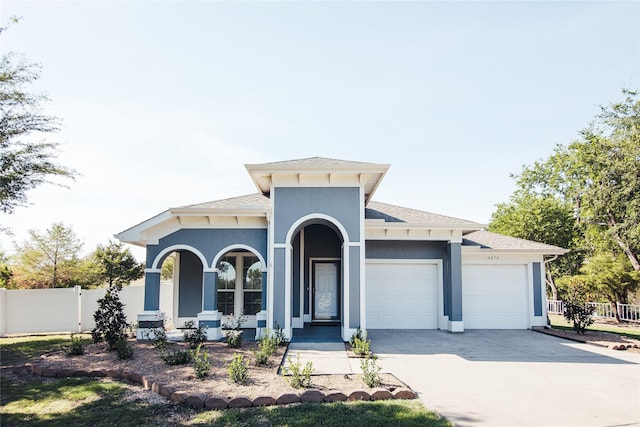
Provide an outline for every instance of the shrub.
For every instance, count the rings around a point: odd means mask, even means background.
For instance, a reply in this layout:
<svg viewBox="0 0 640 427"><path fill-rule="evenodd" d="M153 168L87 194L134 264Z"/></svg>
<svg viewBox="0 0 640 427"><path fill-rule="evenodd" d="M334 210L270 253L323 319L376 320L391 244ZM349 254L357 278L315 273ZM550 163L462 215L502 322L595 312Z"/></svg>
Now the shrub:
<svg viewBox="0 0 640 427"><path fill-rule="evenodd" d="M75 336L71 332L70 339L70 343L68 347L65 347L65 352L67 356L76 356L84 354L84 346L82 338Z"/></svg>
<svg viewBox="0 0 640 427"><path fill-rule="evenodd" d="M270 355L275 354L277 350L279 343L278 339L275 335L271 333L269 329L266 329L264 335L259 342L259 348Z"/></svg>
<svg viewBox="0 0 640 427"><path fill-rule="evenodd" d="M361 360L360 366L363 374L363 380L366 385L371 388L378 387L381 383L381 379L379 375L381 368L377 364L377 357L373 356L367 355L367 357Z"/></svg>
<svg viewBox="0 0 640 427"><path fill-rule="evenodd" d="M285 374L290 376L289 381L290 385L295 388L308 388L312 386L311 375L313 372L313 365L311 361L307 362L303 368L299 358L299 353L295 362L292 361L290 357L287 357L288 366L284 367Z"/></svg>
<svg viewBox="0 0 640 427"><path fill-rule="evenodd" d="M349 341L349 345L350 344L352 348L355 347L355 343L356 339L362 340L364 338L361 330L359 326L356 331L351 337Z"/></svg>
<svg viewBox="0 0 640 427"><path fill-rule="evenodd" d="M168 343L168 339L165 328L164 321L163 319L163 326L159 328L152 329L144 332L144 338L151 341L155 348L163 352L167 347ZM150 336L153 334L153 337Z"/></svg>
<svg viewBox="0 0 640 427"><path fill-rule="evenodd" d="M191 357L194 363L194 369L196 378L203 380L208 374L211 368L211 364L209 358L208 352L205 349L202 353L200 352L202 344L198 344L195 349L190 353Z"/></svg>
<svg viewBox="0 0 640 427"><path fill-rule="evenodd" d="M265 365L268 363L270 355L272 354L261 349L256 349L258 350L253 350L255 360L255 364L259 366L261 365Z"/></svg>
<svg viewBox="0 0 640 427"><path fill-rule="evenodd" d="M120 360L133 359L133 351L134 353L133 347L129 342L127 336L121 336L116 343L116 348L118 357Z"/></svg>
<svg viewBox="0 0 640 427"><path fill-rule="evenodd" d="M195 349L201 344L205 343L207 340L207 334L208 326L200 326L196 327L196 322L192 320L185 322L184 327L188 329L183 333L184 342L188 342L191 349Z"/></svg>
<svg viewBox="0 0 640 427"><path fill-rule="evenodd" d="M275 327L273 333L278 346L283 345L285 345L288 341L282 328L281 329L279 325L276 321Z"/></svg>
<svg viewBox="0 0 640 427"><path fill-rule="evenodd" d="M234 348L240 348L242 345L242 334L243 332L239 330L227 330L224 332L226 339L226 341L229 347Z"/></svg>
<svg viewBox="0 0 640 427"><path fill-rule="evenodd" d="M564 304L564 318L573 323L573 329L579 334L584 334L587 327L594 323L592 316L594 309L593 305L588 307L586 297L586 287L578 277L575 278L570 285Z"/></svg>
<svg viewBox="0 0 640 427"><path fill-rule="evenodd" d="M227 369L229 376L230 381L236 384L245 384L248 379L248 363L244 361L244 357L240 354L235 354L232 359L228 364Z"/></svg>
<svg viewBox="0 0 640 427"><path fill-rule="evenodd" d="M240 330L242 326L247 320L247 316L241 311L239 315L235 317L232 312L231 315L225 318L223 322L222 329L227 330Z"/></svg>
<svg viewBox="0 0 640 427"><path fill-rule="evenodd" d="M362 335L358 336L354 333L353 340L352 349L356 355L365 356L370 354L370 341L367 337L366 333L362 337Z"/></svg>
<svg viewBox="0 0 640 427"><path fill-rule="evenodd" d="M126 338L128 326L124 312L124 304L120 301L117 287L107 289L104 297L98 300L98 308L94 314L94 319L97 326L91 331L93 343L98 343L103 341L107 342L111 350L117 349L117 343L122 338Z"/></svg>
<svg viewBox="0 0 640 427"><path fill-rule="evenodd" d="M188 363L192 360L192 356L189 350L183 349L178 349L180 350L166 352L162 351L161 356L162 360L168 365L183 365Z"/></svg>

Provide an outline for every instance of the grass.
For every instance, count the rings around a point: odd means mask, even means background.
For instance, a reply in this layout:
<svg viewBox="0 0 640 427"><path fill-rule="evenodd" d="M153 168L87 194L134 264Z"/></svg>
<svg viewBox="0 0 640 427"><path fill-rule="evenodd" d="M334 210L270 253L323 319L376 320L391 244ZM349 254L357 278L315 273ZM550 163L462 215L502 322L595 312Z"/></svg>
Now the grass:
<svg viewBox="0 0 640 427"><path fill-rule="evenodd" d="M597 322L588 327L586 331L599 331L612 333L634 339L640 339L640 325L636 326L632 325L632 326L623 325L619 326L614 324L606 323L601 323ZM563 315L549 314L550 321L552 326L557 329L568 330L573 331L572 324L564 319Z"/></svg>
<svg viewBox="0 0 640 427"><path fill-rule="evenodd" d="M50 351L57 351L70 344L70 334L63 335L41 335L0 338L0 366L8 366L26 363L28 361ZM90 334L76 334L75 336L82 338L83 343L87 344L91 342Z"/></svg>
<svg viewBox="0 0 640 427"><path fill-rule="evenodd" d="M90 425L94 427L121 425L140 426L201 426L205 425L226 426L314 426L318 425L333 426L452 426L447 420L428 410L418 401L341 402L328 404L299 404L259 408L231 409L220 411L195 411L185 406L168 403L152 404L133 395L129 389L140 391L139 387L104 379L82 378L54 379L10 372L8 366L22 364L44 353L61 348L69 343L69 335L1 338L3 372L0 381L0 426L73 426Z"/></svg>

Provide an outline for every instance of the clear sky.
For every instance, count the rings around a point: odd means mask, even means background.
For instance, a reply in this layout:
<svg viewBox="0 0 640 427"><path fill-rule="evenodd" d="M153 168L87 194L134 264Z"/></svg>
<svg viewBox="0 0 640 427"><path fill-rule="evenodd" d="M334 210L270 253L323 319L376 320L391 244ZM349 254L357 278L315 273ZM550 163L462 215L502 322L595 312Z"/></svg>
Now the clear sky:
<svg viewBox="0 0 640 427"><path fill-rule="evenodd" d="M64 221L84 240L87 253L119 232L169 208L257 192L243 166L248 164L319 156L392 165L374 199L487 224L496 204L507 201L515 186L508 174L549 155L556 144L569 144L598 112L598 106L620 98L620 88L640 88L640 2L510 2L352 1L246 2L182 1L40 2L3 0L0 4L1 23L5 24L11 16L22 16L21 22L3 33L0 42L2 54L13 50L42 65L42 76L34 89L47 92L51 101L45 111L63 119L62 131L46 138L63 144L59 161L81 173L66 189L47 185L28 193L31 205L10 215L0 214L0 225L12 228L14 236L0 236L0 249L11 253L14 240L22 241L28 229L44 230L54 222Z"/></svg>

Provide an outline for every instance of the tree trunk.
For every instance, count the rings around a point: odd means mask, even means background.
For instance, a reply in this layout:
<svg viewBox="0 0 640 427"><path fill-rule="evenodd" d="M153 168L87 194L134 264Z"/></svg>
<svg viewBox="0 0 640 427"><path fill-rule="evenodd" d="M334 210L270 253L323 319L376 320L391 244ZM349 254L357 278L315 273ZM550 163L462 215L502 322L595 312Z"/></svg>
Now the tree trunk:
<svg viewBox="0 0 640 427"><path fill-rule="evenodd" d="M556 287L552 274L547 268L546 273L546 280L547 284L551 289L552 296L551 300L558 300L558 292L557 285Z"/></svg>
<svg viewBox="0 0 640 427"><path fill-rule="evenodd" d="M637 255L633 251L629 246L621 237L616 230L615 226L617 223L615 218L612 212L609 212L609 227L611 228L612 234L616 242L620 247L629 259L635 271L640 271L640 262Z"/></svg>

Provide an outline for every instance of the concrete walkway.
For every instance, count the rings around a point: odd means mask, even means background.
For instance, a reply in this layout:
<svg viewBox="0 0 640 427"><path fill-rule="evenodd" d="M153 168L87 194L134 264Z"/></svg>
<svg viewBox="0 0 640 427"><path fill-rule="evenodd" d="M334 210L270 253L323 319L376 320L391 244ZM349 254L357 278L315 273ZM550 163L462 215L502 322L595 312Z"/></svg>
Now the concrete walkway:
<svg viewBox="0 0 640 427"><path fill-rule="evenodd" d="M349 359L347 355L344 343L340 342L293 342L289 344L285 359L284 366L288 366L288 358L295 362L298 356L303 367L309 361L313 362L314 375L327 374L353 374L360 373L359 359Z"/></svg>

